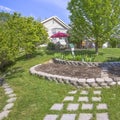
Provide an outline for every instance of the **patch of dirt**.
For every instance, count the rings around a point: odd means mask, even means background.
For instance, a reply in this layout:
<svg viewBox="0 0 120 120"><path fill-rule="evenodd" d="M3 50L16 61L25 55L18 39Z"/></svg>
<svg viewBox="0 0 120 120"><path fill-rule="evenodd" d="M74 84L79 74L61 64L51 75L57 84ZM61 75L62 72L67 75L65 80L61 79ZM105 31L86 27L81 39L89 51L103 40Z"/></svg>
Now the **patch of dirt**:
<svg viewBox="0 0 120 120"><path fill-rule="evenodd" d="M101 68L97 67L93 67L81 66L65 65L52 63L46 63L48 64L43 64L37 67L36 68L37 71L40 71L48 73L55 75L67 76L70 77L85 78L100 78L101 76Z"/></svg>
<svg viewBox="0 0 120 120"><path fill-rule="evenodd" d="M108 70L109 77L113 78L116 77L120 77L120 67L118 66L110 68Z"/></svg>

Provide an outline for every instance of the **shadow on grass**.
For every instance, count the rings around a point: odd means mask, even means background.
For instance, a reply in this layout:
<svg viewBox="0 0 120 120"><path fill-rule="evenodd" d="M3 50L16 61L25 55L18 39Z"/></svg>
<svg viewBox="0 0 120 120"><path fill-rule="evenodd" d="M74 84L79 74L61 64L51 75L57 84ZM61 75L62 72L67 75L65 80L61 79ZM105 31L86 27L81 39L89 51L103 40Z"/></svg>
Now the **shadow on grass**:
<svg viewBox="0 0 120 120"><path fill-rule="evenodd" d="M107 60L104 62L120 62L120 57L107 57Z"/></svg>
<svg viewBox="0 0 120 120"><path fill-rule="evenodd" d="M5 71L2 75L5 79L14 78L16 77L17 73L23 73L24 71L22 67L14 67L11 69L9 69Z"/></svg>

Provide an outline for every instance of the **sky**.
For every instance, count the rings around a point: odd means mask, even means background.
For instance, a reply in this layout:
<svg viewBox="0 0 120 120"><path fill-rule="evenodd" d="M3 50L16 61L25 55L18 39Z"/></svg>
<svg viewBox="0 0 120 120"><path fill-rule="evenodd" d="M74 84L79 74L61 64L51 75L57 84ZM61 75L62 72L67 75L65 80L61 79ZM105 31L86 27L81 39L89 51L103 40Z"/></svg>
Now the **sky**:
<svg viewBox="0 0 120 120"><path fill-rule="evenodd" d="M70 13L69 12L67 9L67 3L71 0L0 0L0 11L4 11L12 13L12 12L16 12L21 13L22 16L31 16L35 18L35 19L39 19L43 20L52 16L56 16L58 17L67 24L69 24L70 23L69 16Z"/></svg>

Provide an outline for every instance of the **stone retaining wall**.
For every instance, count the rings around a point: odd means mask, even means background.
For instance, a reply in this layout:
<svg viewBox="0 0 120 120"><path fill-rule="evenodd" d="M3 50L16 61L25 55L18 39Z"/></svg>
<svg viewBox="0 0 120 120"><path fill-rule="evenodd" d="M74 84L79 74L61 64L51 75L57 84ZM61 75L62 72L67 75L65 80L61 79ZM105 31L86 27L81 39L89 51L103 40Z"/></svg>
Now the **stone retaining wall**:
<svg viewBox="0 0 120 120"><path fill-rule="evenodd" d="M53 60L54 63L64 64L69 65L77 65L78 66L83 65L91 67L95 66L106 67L110 68L111 67L117 66L118 67L119 66L120 68L120 62L88 62L74 61L68 61L55 58Z"/></svg>
<svg viewBox="0 0 120 120"><path fill-rule="evenodd" d="M106 77L102 78L90 78L86 79L86 78L81 79L70 77L55 75L50 74L39 71L37 71L34 69L40 65L41 64L34 66L31 68L30 69L30 73L35 75L39 75L37 76L43 77L51 81L56 81L58 83L63 83L73 85L79 88L84 87L106 87L116 85L120 85L120 77L117 77L113 79L111 78Z"/></svg>

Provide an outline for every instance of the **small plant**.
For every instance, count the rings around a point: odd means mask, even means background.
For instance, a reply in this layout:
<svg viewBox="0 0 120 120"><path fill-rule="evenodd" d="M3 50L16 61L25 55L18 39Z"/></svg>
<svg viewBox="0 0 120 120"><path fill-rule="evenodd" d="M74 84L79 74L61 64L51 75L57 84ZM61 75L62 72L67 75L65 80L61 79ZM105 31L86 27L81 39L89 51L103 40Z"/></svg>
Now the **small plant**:
<svg viewBox="0 0 120 120"><path fill-rule="evenodd" d="M82 61L82 55L76 55L75 58L76 61Z"/></svg>
<svg viewBox="0 0 120 120"><path fill-rule="evenodd" d="M49 50L55 50L55 44L51 42L49 42L47 48Z"/></svg>
<svg viewBox="0 0 120 120"><path fill-rule="evenodd" d="M77 54L74 58L72 54L71 56L70 52L69 54L63 53L56 53L55 52L54 57L57 58L65 60L72 60L76 61L89 62L94 62L95 60L95 56L93 55L89 55L87 54L85 55Z"/></svg>

